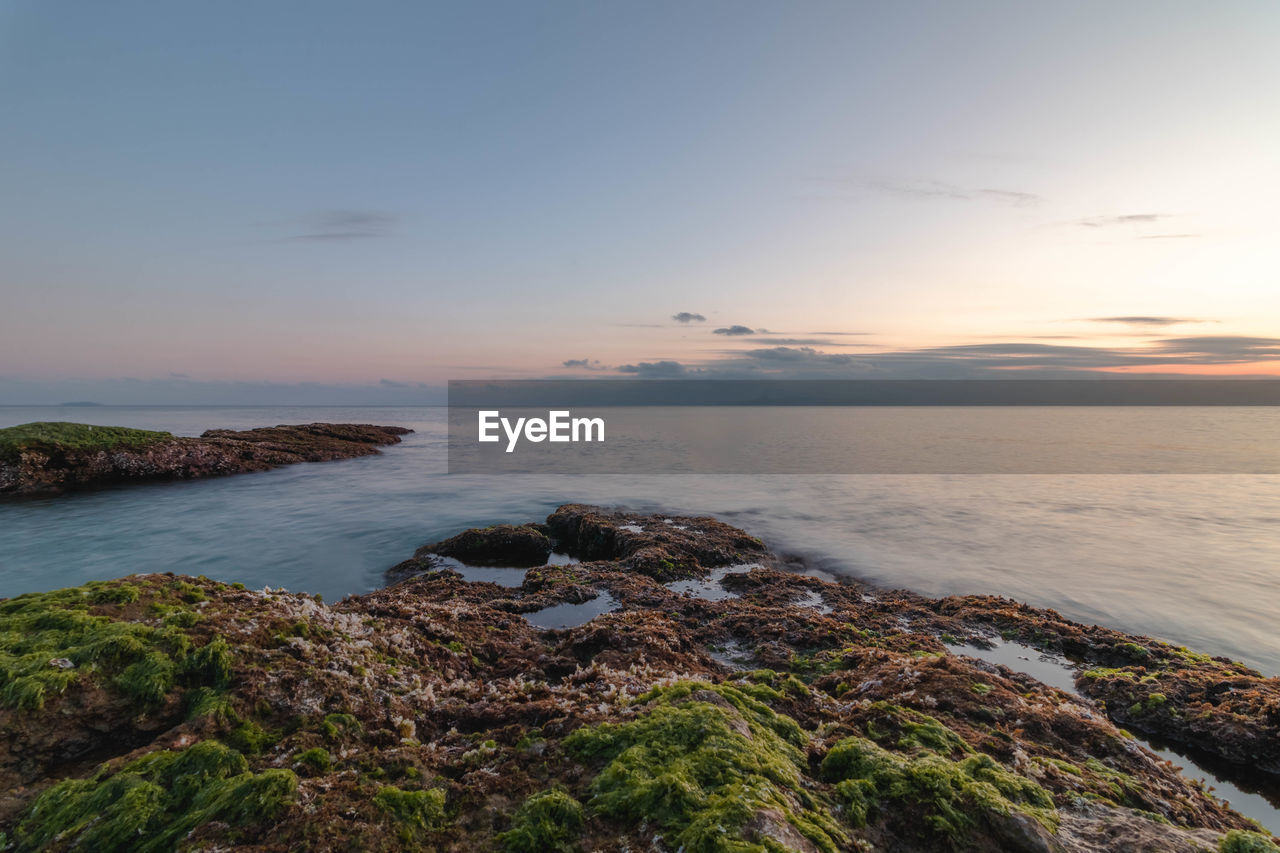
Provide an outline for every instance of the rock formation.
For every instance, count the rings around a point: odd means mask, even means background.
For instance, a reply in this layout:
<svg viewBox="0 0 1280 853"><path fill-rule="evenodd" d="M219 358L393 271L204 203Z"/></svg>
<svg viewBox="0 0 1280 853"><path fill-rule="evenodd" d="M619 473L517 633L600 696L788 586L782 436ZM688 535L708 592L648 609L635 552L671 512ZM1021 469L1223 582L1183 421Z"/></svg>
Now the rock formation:
<svg viewBox="0 0 1280 853"><path fill-rule="evenodd" d="M709 518L642 516L571 505L538 524L444 540L396 567L397 584L327 606L306 595L170 575L136 576L0 602L0 845L17 850L157 850L736 851L1277 851L1269 835L1156 757L1107 717L1144 721L1226 756L1275 743L1277 680L1151 640L1086 626L996 597L940 599L829 582L797 572L747 534ZM1089 666L1080 687L1105 705L1040 683L1025 675L951 652L942 640L982 643L1000 632L1071 654ZM531 567L518 588L470 581L437 559L435 548L491 565L542 547L535 533L582 562ZM607 600L614 609L563 630L541 630L526 618L547 607L591 607ZM1228 712L1239 724L1231 731L1213 721Z"/></svg>
<svg viewBox="0 0 1280 853"><path fill-rule="evenodd" d="M129 482L189 479L264 470L283 465L341 459L376 454L378 446L394 444L412 430L400 427L357 424L325 424L285 425L241 431L209 429L198 438L173 436L169 433L62 423L39 423L0 429L0 495L54 494L70 490Z"/></svg>

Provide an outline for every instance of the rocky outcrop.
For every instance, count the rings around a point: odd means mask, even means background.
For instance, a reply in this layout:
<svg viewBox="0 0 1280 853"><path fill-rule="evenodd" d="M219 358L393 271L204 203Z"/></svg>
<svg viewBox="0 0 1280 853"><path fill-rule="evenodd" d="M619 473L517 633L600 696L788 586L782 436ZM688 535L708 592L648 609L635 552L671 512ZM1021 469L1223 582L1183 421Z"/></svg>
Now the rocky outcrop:
<svg viewBox="0 0 1280 853"><path fill-rule="evenodd" d="M316 423L300 425L285 425L241 431L209 430L197 438L172 436L162 433L145 433L143 439L102 446L80 446L55 439L31 439L12 445L0 458L0 496L50 494L85 488L131 482L190 479L264 470L288 464L343 459L375 454L379 446L394 444L413 430L392 426ZM78 425L58 425L89 429L112 430Z"/></svg>
<svg viewBox="0 0 1280 853"><path fill-rule="evenodd" d="M480 529L471 529L442 541L418 549L414 556L419 558L431 554L454 558L471 565L496 565L516 567L528 567L545 565L552 551L551 539L535 525L519 525L500 524Z"/></svg>
<svg viewBox="0 0 1280 853"><path fill-rule="evenodd" d="M461 561L439 570L430 549L418 558L422 573L384 589L327 606L306 595L165 575L140 576L0 602L0 842L18 850L127 850L153 840L157 849L539 851L824 851L1277 851L1268 835L1138 744L1089 700L947 650L940 631L978 640L1014 614L1023 626L1056 618L1000 599L932 599L799 575L743 532L708 518L636 515L570 505L533 530L582 562L529 568L518 588L468 581ZM500 564L510 561L511 530L466 538L469 559ZM537 628L538 610L570 604L597 614L560 630Z"/></svg>
<svg viewBox="0 0 1280 853"><path fill-rule="evenodd" d="M1075 680L1079 691L1099 702L1113 720L1127 728L1266 773L1280 775L1280 678L1269 677L1225 657L1213 657L1148 637L1127 634L1106 627L1076 623L1051 610L1040 610L996 597L972 596L943 599L935 604L938 613L947 623L958 622L980 632L984 627L1043 650L1060 654L1082 664Z"/></svg>

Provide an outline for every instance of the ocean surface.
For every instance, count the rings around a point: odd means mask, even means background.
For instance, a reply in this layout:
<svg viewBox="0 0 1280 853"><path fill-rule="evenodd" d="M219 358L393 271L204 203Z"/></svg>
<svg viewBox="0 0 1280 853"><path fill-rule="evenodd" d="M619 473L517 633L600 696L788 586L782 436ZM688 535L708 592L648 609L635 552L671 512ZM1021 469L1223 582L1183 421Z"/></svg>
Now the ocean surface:
<svg viewBox="0 0 1280 853"><path fill-rule="evenodd" d="M384 569L410 556L415 548L470 526L541 519L563 502L585 502L716 516L764 538L775 550L803 555L827 573L930 594L997 593L1058 610L1075 619L1103 624L1239 659L1272 675L1280 670L1280 475L1215 474L709 475L447 475L445 408L280 408L0 407L0 427L39 420L67 420L165 430L191 436L208 429L314 422L364 422L412 427L416 432L377 456L199 481L128 486L61 497L0 503L0 597L139 572L171 571L322 594L328 601L379 587ZM788 418L787 436L802 442L809 417L815 432L831 432L831 418L857 417L858 409L772 409ZM1198 432L1232 417L1234 409L1185 410ZM1274 420L1253 420L1257 445L1280 446ZM1118 421L1115 410L1096 410L1099 423ZM980 417L1001 418L1000 408L979 411ZM972 425L973 408L955 414ZM1256 410L1241 410L1240 421L1256 418Z"/></svg>
<svg viewBox="0 0 1280 853"><path fill-rule="evenodd" d="M190 482L135 485L59 497L0 502L0 598L140 572L175 572L320 594L329 601L381 587L384 570L410 556L415 548L472 526L542 519L562 502L586 502L676 513L711 514L763 538L774 550L803 556L819 572L930 594L993 593L1056 609L1072 618L1144 634L1242 661L1272 676L1280 670L1280 474L1226 474L490 475L446 474L447 410L439 408L0 407L0 427L47 419L158 429L191 436L212 429L326 421L408 426L417 432L377 456ZM1074 410L1064 415L1098 428L1131 430L1116 443L1140 453L1145 442L1166 453L1172 440L1191 437L1203 453L1205 436L1224 435L1235 465L1244 446L1276 455L1280 410L1154 409L1146 419L1133 410ZM779 441L803 441L807 432L829 436L852 428L898 430L916 417L908 408L867 417L866 409L760 409L758 431L772 418L786 419ZM1164 753L1206 779L1248 815L1280 830L1275 783L1236 785L1173 753ZM952 416L974 447L991 456L990 437L1009 431L982 429L982 419L1002 419L1002 409L931 411L930 429L949 442L949 452L966 452L944 419ZM1038 439L1030 433L1009 445L1009 454ZM709 424L725 415L708 411ZM1017 417L1043 420L1043 412Z"/></svg>

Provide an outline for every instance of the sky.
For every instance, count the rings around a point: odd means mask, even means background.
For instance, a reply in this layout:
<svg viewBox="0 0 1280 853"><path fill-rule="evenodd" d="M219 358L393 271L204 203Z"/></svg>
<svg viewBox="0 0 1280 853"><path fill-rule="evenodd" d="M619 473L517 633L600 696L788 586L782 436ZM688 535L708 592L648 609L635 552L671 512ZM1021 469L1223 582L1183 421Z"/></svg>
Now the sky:
<svg viewBox="0 0 1280 853"><path fill-rule="evenodd" d="M0 3L0 287L0 402L413 402L450 379L663 376L912 378L1180 374L1280 376L1280 4L1267 0L1035 3L1011 2L504 2Z"/></svg>

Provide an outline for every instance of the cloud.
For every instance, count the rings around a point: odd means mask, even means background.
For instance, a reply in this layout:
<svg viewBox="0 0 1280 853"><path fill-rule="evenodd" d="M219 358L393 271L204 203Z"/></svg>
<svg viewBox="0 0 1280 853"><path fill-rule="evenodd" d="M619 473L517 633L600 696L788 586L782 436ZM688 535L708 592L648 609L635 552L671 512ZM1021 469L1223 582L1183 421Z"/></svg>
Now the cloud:
<svg viewBox="0 0 1280 853"><path fill-rule="evenodd" d="M1184 233L1182 234L1168 234L1142 235L1137 239L1153 240L1160 239L1193 239L1198 238L1202 235L1193 233Z"/></svg>
<svg viewBox="0 0 1280 853"><path fill-rule="evenodd" d="M1266 364L1275 366L1254 371L1264 373L1280 368L1280 338L1233 336L1189 336L1163 339L1130 347L1087 346L1031 341L1002 341L883 352L828 352L813 346L782 345L727 351L695 365L666 360L619 367L620 373L651 378L839 378L931 379L1020 378L1030 379L1080 378L1120 371L1128 377L1193 372L1196 367Z"/></svg>
<svg viewBox="0 0 1280 853"><path fill-rule="evenodd" d="M636 375L642 378L672 378L698 372L687 370L685 366L677 361L665 360L656 362L645 362L623 365L617 368L618 372Z"/></svg>
<svg viewBox="0 0 1280 853"><path fill-rule="evenodd" d="M583 358L581 359L567 359L562 362L562 366L566 368L589 370L604 370L608 368L599 361L600 360Z"/></svg>
<svg viewBox="0 0 1280 853"><path fill-rule="evenodd" d="M1155 342L1160 352L1171 355L1190 356L1192 362L1205 363L1225 363L1258 361L1280 358L1280 338L1233 336L1195 336L1165 339Z"/></svg>
<svg viewBox="0 0 1280 853"><path fill-rule="evenodd" d="M881 180L867 182L866 186L872 189L908 198L924 200L984 201L1020 207L1035 206L1043 203L1046 199L1034 193L994 188L973 188L961 187L935 180L912 182L897 182Z"/></svg>
<svg viewBox="0 0 1280 853"><path fill-rule="evenodd" d="M1092 228L1122 225L1153 223L1170 218L1171 214L1153 213L1144 213L1140 214L1134 214L1103 216L1090 217L1076 221L1078 225Z"/></svg>
<svg viewBox="0 0 1280 853"><path fill-rule="evenodd" d="M336 242L374 238L387 236L398 219L391 213L368 210L331 210L317 212L298 220L303 232L282 238L282 242L302 241L323 242Z"/></svg>
<svg viewBox="0 0 1280 853"><path fill-rule="evenodd" d="M718 328L713 331L714 334L728 336L737 336L752 335L756 334L756 330L742 325L733 325L728 327Z"/></svg>
<svg viewBox="0 0 1280 853"><path fill-rule="evenodd" d="M679 312L672 315L672 319L680 323L686 324L692 322L706 322L706 317L699 313L683 312Z"/></svg>
<svg viewBox="0 0 1280 853"><path fill-rule="evenodd" d="M847 354L838 354L822 352L811 347L798 347L777 346L747 351L744 356L758 361L771 362L838 364L851 364L854 357Z"/></svg>
<svg viewBox="0 0 1280 853"><path fill-rule="evenodd" d="M863 346L860 344L844 344L831 341L824 338L789 338L767 337L758 337L753 339L778 345L801 346Z"/></svg>
<svg viewBox="0 0 1280 853"><path fill-rule="evenodd" d="M1198 318L1187 318L1167 316L1157 316L1136 315L1132 316L1121 316L1089 318L1085 321L1142 326L1152 326L1159 327L1187 323L1193 323L1206 322Z"/></svg>

